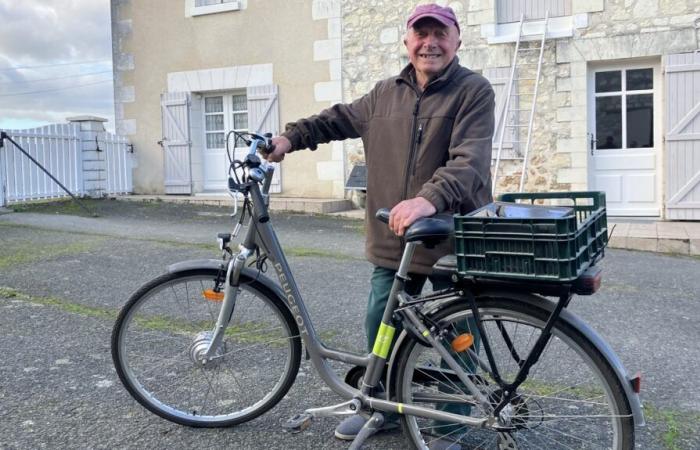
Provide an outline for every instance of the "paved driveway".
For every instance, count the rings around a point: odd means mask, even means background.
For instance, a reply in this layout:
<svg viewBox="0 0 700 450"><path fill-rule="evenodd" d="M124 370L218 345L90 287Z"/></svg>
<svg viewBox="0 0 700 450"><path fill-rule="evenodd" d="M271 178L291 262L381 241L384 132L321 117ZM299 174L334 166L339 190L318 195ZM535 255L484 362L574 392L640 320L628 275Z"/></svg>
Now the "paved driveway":
<svg viewBox="0 0 700 450"><path fill-rule="evenodd" d="M117 310L139 285L162 272L168 264L186 259L218 256L213 236L230 228L226 210L159 203L147 204L105 201L92 204L101 213L99 219L75 216L71 207L52 207L0 216L0 448L140 448L343 449L348 445L332 438L335 419L318 420L301 435L285 435L279 427L288 417L308 407L328 405L338 401L304 360L298 379L286 398L263 417L235 428L219 430L197 430L174 425L145 411L123 390L112 367L108 339ZM606 278L602 291L596 296L574 300L571 309L595 326L616 350L630 372L644 371L643 396L650 425L639 432L639 449L700 448L700 391L695 388L700 359L700 307L700 260L640 252L609 251L604 263ZM328 217L280 214L273 217L317 329L331 338L329 345L360 351L363 347L362 324L370 265L363 260L362 222ZM408 447L400 433L374 437L366 448L389 449Z"/></svg>

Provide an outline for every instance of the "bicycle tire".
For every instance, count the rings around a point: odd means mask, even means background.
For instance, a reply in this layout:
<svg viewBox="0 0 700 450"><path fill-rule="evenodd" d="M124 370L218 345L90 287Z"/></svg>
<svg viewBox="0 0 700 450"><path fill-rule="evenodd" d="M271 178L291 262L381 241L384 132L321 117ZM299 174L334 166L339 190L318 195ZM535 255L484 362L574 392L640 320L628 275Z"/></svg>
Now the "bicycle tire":
<svg viewBox="0 0 700 450"><path fill-rule="evenodd" d="M301 342L297 325L288 309L276 293L262 283L243 274L234 312L215 362L203 366L196 357L214 328L222 302L207 300L200 293L214 286L218 270L202 268L183 272L165 274L147 283L134 293L120 312L112 333L111 344L113 361L119 378L129 393L148 410L172 422L193 427L227 427L248 421L266 412L281 400L295 380L301 360Z"/></svg>
<svg viewBox="0 0 700 450"><path fill-rule="evenodd" d="M439 441L443 448L552 449L612 448L619 450L634 449L634 424L631 410L619 380L599 350L582 333L560 319L555 324L552 337L539 360L530 370L528 377L518 389L518 394L505 409L504 421L514 429L504 434L486 429L478 429L408 416L401 417L404 433L416 448L427 449ZM432 404L435 408L477 417L487 417L483 409L449 370L432 347L423 346L413 337L403 342L397 351L396 368L392 392L400 403ZM507 381L512 381L519 367L511 349L516 351L517 358L524 361L550 312L517 300L505 298L478 298L477 302L483 325L501 375ZM461 353L460 363L492 404L498 403L499 391L496 384L470 354ZM467 302L456 302L434 313L430 319L449 330L465 329L466 320L473 316ZM475 350L483 362L487 360L482 344ZM442 400L450 396L449 402L436 403L435 394ZM504 334L512 341L510 347L505 343ZM499 323L504 327L506 333L500 332ZM478 330L472 335L480 340ZM446 347L455 354L447 342Z"/></svg>

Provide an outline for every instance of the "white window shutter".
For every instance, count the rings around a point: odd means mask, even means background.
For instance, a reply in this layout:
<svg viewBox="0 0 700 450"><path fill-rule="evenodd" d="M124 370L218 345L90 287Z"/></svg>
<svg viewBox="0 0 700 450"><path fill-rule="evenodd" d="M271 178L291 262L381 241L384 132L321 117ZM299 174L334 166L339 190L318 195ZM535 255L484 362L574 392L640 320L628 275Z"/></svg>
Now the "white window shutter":
<svg viewBox="0 0 700 450"><path fill-rule="evenodd" d="M248 124L250 132L261 133L270 133L274 136L278 136L280 124L279 113L278 89L277 85L267 85L263 86L255 86L247 88L248 113ZM281 169L279 164L275 164L275 171L270 189L271 193L281 193Z"/></svg>
<svg viewBox="0 0 700 450"><path fill-rule="evenodd" d="M189 94L184 92L174 92L172 93L162 93L161 98L162 128L162 138L160 142L164 152L164 186L166 194L192 194L192 188L190 149L191 145L190 134L190 101Z"/></svg>
<svg viewBox="0 0 700 450"><path fill-rule="evenodd" d="M491 84L495 94L495 128L493 140L493 146L494 150L498 148L501 128L501 120L503 120L503 109L507 92L507 85L510 79L511 67L502 67L500 68L489 68L484 70L484 76L488 79ZM507 128L504 139L503 149L506 150L502 156L506 158L513 157L517 151L517 144L511 143L517 140L516 128ZM512 110L518 108L518 97L512 97L510 108ZM517 123L518 119L518 115L514 113L509 116L509 124ZM515 83L511 91L511 95L517 94L517 86ZM496 157L495 150L493 156Z"/></svg>

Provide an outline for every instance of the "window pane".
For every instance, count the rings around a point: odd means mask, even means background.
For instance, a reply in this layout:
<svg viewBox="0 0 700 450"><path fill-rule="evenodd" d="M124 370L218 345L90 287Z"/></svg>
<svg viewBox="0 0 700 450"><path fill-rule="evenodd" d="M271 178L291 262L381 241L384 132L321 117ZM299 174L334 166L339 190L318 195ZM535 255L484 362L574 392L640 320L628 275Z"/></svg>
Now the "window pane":
<svg viewBox="0 0 700 450"><path fill-rule="evenodd" d="M206 122L206 131L215 131L224 130L224 116L219 114L214 115L209 115L205 116Z"/></svg>
<svg viewBox="0 0 700 450"><path fill-rule="evenodd" d="M621 96L611 96L609 97L600 97L596 98L596 136L597 140L596 145L597 149L618 149L622 147L622 123Z"/></svg>
<svg viewBox="0 0 700 450"><path fill-rule="evenodd" d="M597 72L595 75L595 92L610 92L621 91L621 71L607 71L605 72Z"/></svg>
<svg viewBox="0 0 700 450"><path fill-rule="evenodd" d="M233 96L232 97L232 107L233 111L247 111L247 99L246 95L235 95Z"/></svg>
<svg viewBox="0 0 700 450"><path fill-rule="evenodd" d="M220 149L225 148L225 137L224 133L206 133L206 144L208 149Z"/></svg>
<svg viewBox="0 0 700 450"><path fill-rule="evenodd" d="M206 97L205 100L205 113L223 112L223 97Z"/></svg>
<svg viewBox="0 0 700 450"><path fill-rule="evenodd" d="M233 114L234 125L234 129L239 130L246 130L248 127L248 114L246 113L235 113L237 114Z"/></svg>
<svg viewBox="0 0 700 450"><path fill-rule="evenodd" d="M222 0L196 0L195 6L205 6L209 5L218 4L222 3ZM229 0L224 0L224 2L227 1L231 1Z"/></svg>
<svg viewBox="0 0 700 450"><path fill-rule="evenodd" d="M237 136L236 135L235 146L236 147L247 147L247 145L243 139Z"/></svg>
<svg viewBox="0 0 700 450"><path fill-rule="evenodd" d="M627 90L632 90L653 89L653 71L650 67L649 69L642 69L628 70L626 73Z"/></svg>
<svg viewBox="0 0 700 450"><path fill-rule="evenodd" d="M630 148L637 148L641 147L646 148L653 147L653 94L640 94L638 95L627 95L627 147Z"/></svg>

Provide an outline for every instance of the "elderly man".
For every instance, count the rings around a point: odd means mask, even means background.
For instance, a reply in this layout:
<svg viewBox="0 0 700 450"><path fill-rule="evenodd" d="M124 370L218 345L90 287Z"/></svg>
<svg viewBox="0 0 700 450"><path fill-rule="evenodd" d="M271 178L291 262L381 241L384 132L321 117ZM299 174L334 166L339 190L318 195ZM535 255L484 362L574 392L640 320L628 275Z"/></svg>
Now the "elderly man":
<svg viewBox="0 0 700 450"><path fill-rule="evenodd" d="M490 180L491 147L494 124L494 92L486 79L459 65L456 53L461 44L459 24L452 8L429 4L417 6L408 19L404 41L410 62L398 76L378 82L369 93L349 104L338 104L314 116L287 125L284 134L271 140L276 149L267 157L272 161L281 161L286 153L305 148L315 149L319 143L350 138L362 138L367 166L366 256L375 266L371 279L371 289L365 322L369 349L372 348L402 252L404 232L416 219L439 213L468 212L491 201ZM434 249L420 248L415 254L411 270L410 292L419 292L437 259L453 251L447 243ZM353 439L363 424L362 417L353 416L339 425L335 435L342 439ZM382 207L391 207L389 228L372 218L375 211Z"/></svg>

